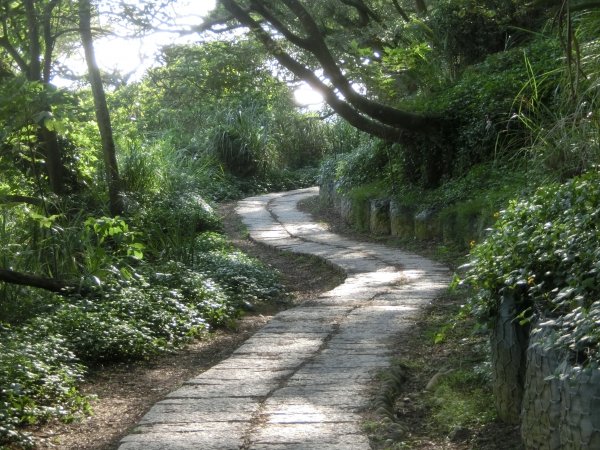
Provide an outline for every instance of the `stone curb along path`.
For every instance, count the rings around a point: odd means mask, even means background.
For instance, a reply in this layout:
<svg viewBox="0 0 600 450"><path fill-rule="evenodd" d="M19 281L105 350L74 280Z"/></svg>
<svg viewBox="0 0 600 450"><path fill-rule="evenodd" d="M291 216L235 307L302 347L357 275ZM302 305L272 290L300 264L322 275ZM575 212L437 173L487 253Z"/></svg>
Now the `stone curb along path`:
<svg viewBox="0 0 600 450"><path fill-rule="evenodd" d="M187 382L151 408L132 433L122 440L119 450L190 449L232 449L357 450L370 448L368 439L361 429L361 412L368 404L368 387L377 372L389 366L394 350L391 345L394 336L410 327L420 310L448 287L451 275L445 267L424 258L381 245L354 241L329 232L296 209L296 202L319 193L317 187L249 198L239 202L237 211L248 228L251 238L282 250L319 256L342 268L348 274L345 283L307 303L280 313L235 351L232 356Z"/></svg>

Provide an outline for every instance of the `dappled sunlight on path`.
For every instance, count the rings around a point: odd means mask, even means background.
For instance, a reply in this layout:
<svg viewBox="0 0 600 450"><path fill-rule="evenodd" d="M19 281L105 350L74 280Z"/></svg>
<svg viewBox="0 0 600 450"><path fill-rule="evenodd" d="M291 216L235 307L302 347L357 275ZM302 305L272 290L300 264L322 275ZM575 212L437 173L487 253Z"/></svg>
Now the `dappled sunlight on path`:
<svg viewBox="0 0 600 450"><path fill-rule="evenodd" d="M389 366L393 337L411 325L420 310L446 288L451 276L445 267L421 257L377 244L359 242L331 233L296 208L297 201L319 193L315 188L250 198L239 202L237 212L242 217L252 239L282 250L319 256L342 268L348 276L343 284L300 306L280 313L269 323L237 349L231 357L187 382L148 412L133 433L123 439L120 449L307 449L370 449L367 436L361 430L361 411L368 405L367 389L377 372Z"/></svg>

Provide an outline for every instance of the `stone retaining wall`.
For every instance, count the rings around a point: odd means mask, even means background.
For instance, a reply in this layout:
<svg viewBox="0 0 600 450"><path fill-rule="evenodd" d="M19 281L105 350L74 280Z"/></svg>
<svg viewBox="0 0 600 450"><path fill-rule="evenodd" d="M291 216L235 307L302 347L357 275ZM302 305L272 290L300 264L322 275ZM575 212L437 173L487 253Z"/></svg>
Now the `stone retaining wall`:
<svg viewBox="0 0 600 450"><path fill-rule="evenodd" d="M539 328L530 335L530 344L527 350L527 368L521 416L521 426L523 442L528 450L585 450L600 449L600 367L583 367L573 362L568 351L560 352L549 348L548 343L556 339L555 332L551 329Z"/></svg>
<svg viewBox="0 0 600 450"><path fill-rule="evenodd" d="M508 297L502 299L498 321L491 334L491 345L494 382L494 390L499 417L506 422L520 424L523 442L527 450L600 450L600 367L582 368L569 359L569 352L562 353L549 349L548 342L553 339L553 331L532 327L535 331L529 334L529 327L522 327L514 317L514 298ZM482 237L485 228L486 216L473 216L466 230L458 231L451 221L443 221L435 211L427 210L420 211L397 200L375 199L357 201L336 191L336 187L332 183L320 189L321 200L335 207L345 221L363 231L403 238L452 242L463 245Z"/></svg>
<svg viewBox="0 0 600 450"><path fill-rule="evenodd" d="M424 209L419 210L398 200L386 198L360 199L353 198L348 195L337 192L337 186L332 181L320 187L320 197L322 202L333 207L345 222L359 230L377 235L388 235L404 239L435 240L467 246L470 241L478 239L485 228L480 225L485 221L476 217L472 226L468 227L467 233L457 231L455 226L448 221L444 222L436 210Z"/></svg>

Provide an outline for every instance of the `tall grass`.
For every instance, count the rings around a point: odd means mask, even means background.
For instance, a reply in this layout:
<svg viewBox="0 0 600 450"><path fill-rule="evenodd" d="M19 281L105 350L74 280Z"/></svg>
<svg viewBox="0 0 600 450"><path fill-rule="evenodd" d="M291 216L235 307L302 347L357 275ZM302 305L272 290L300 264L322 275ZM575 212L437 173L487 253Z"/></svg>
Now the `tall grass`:
<svg viewBox="0 0 600 450"><path fill-rule="evenodd" d="M234 176L247 177L266 174L268 170L279 166L280 160L276 145L272 135L272 121L267 112L257 105L251 104L247 106L243 106L238 109L231 109L223 111L219 125L213 130L212 151L214 155Z"/></svg>
<svg viewBox="0 0 600 450"><path fill-rule="evenodd" d="M564 180L583 173L600 164L600 117L597 110L600 105L600 40L592 30L597 30L600 25L600 11L586 11L574 17L573 22L577 27L577 60L566 56L561 69L562 75L558 85L549 74L535 74L527 64L530 75L528 82L515 100L520 105L516 115L530 132L530 144L525 147L533 170L559 180ZM553 102L549 104L546 99L541 98L541 91L552 92Z"/></svg>

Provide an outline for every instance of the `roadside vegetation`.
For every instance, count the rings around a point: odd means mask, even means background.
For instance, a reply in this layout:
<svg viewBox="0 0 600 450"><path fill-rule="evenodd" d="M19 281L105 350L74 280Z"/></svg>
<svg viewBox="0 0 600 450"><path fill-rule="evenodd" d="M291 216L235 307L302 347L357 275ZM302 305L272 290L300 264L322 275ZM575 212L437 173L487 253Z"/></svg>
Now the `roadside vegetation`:
<svg viewBox="0 0 600 450"><path fill-rule="evenodd" d="M598 23L598 8L592 4L576 8L576 2L562 2L562 9L549 9L526 36L503 51L493 53L461 69L460 74L435 95L435 87L402 101L427 111L452 112L459 127L451 152L436 154L444 172L434 186L428 181L427 151L415 155L401 145L384 143L363 134L353 151L329 156L321 167L320 182L334 184L338 192L353 200L392 198L411 210L433 212L444 226L444 234L429 242L406 240L399 243L460 268L450 295L423 317L418 340L410 340L427 355L416 360L401 359L396 369L382 375L381 389L387 397L382 406L381 393L376 395L372 418L365 425L378 448L428 448L432 445L469 445L479 448L520 448L518 417L499 416L494 404L494 383L503 382L493 376L489 337L507 295L516 299L512 322L531 336L548 334L539 345L573 365L572 372L548 374L555 379L598 370L597 298L598 234L598 81L598 39L588 31ZM461 18L487 9L466 5ZM369 226L355 220L354 229L364 232ZM415 415L425 420L425 426L413 422ZM488 5L496 18L500 11ZM406 345L399 344L399 355ZM429 380L434 386L424 389Z"/></svg>
<svg viewBox="0 0 600 450"><path fill-rule="evenodd" d="M222 0L197 29L198 43L163 47L153 68L136 82L118 74L100 73L94 63L93 40L100 37L99 5L88 1L5 2L0 8L0 248L0 446L35 446L26 427L57 418L68 422L90 412L90 402L77 388L88 372L117 362L143 360L172 351L220 327L228 327L245 311L286 295L276 272L237 249L224 237L215 205L247 195L331 183L339 193L355 199L396 198L408 209L434 212L446 225L445 241L426 244L431 253L455 266L470 264L463 272L460 315L429 334L433 347L447 341L467 346L473 359L459 361L424 401L440 414L432 428L448 433L495 420L486 403L490 378L485 333L497 313L499 298L508 293L519 296L518 320L526 325L543 322L555 330L553 349L568 352L581 367L598 367L598 237L598 138L599 8L596 2L561 0L544 2L447 0L285 2ZM143 34L163 11L160 2L149 1L140 11L112 2L111 19L126 24L133 33ZM88 73L69 89L52 85L53 76L73 77L60 59L85 44ZM316 113L297 106L292 93L302 79L321 93L328 104ZM406 435L398 432L389 445L402 448Z"/></svg>

